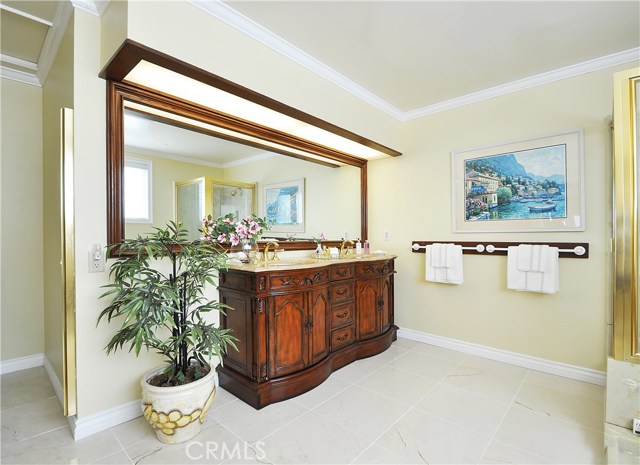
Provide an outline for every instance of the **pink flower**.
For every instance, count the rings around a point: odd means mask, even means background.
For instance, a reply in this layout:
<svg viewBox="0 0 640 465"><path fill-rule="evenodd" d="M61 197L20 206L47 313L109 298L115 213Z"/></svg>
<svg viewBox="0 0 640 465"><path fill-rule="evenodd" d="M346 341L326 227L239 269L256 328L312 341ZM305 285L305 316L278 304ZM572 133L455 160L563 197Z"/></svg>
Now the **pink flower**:
<svg viewBox="0 0 640 465"><path fill-rule="evenodd" d="M239 236L242 237L247 237L250 235L249 230L244 224L238 224L236 227L236 231Z"/></svg>
<svg viewBox="0 0 640 465"><path fill-rule="evenodd" d="M230 240L232 246L235 246L239 244L240 240L240 239L237 235L233 234L235 235L231 235Z"/></svg>

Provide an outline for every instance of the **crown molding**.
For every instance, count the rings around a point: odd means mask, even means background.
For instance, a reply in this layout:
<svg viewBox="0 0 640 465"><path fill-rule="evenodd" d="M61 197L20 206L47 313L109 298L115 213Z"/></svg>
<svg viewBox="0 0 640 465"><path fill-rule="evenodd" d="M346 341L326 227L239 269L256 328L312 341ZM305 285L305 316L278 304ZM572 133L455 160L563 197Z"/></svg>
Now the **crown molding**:
<svg viewBox="0 0 640 465"><path fill-rule="evenodd" d="M455 98L436 104L424 107L404 113L401 121L407 121L440 112L515 92L569 78L630 62L640 60L640 47L609 55L570 66L562 68L491 88L485 90Z"/></svg>
<svg viewBox="0 0 640 465"><path fill-rule="evenodd" d="M42 87L42 84L39 80L37 76L31 73L20 71L2 66L0 66L0 78L7 79L38 87Z"/></svg>
<svg viewBox="0 0 640 465"><path fill-rule="evenodd" d="M403 114L400 110L310 55L281 38L262 26L218 0L187 0L187 2L274 50L286 57L344 89L382 111L397 119L402 119Z"/></svg>
<svg viewBox="0 0 640 465"><path fill-rule="evenodd" d="M65 33L70 19L73 12L73 6L68 2L60 2L57 8L52 28L50 28L46 36L39 59L36 75L40 82L44 83L50 71Z"/></svg>
<svg viewBox="0 0 640 465"><path fill-rule="evenodd" d="M71 0L72 6L81 10L96 16L101 17L104 12L108 6L111 0Z"/></svg>
<svg viewBox="0 0 640 465"><path fill-rule="evenodd" d="M402 111L291 44L219 0L187 0L187 2L240 31L328 80L398 120L407 121L514 92L626 63L640 59L640 48L635 48L562 68L484 90L406 112Z"/></svg>

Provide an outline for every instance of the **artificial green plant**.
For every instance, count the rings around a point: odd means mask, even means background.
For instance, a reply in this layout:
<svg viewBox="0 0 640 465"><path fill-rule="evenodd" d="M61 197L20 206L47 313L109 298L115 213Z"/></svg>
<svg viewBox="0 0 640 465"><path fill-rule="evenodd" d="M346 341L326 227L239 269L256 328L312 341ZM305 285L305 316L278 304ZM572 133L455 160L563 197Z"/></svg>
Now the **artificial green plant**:
<svg viewBox="0 0 640 465"><path fill-rule="evenodd" d="M219 357L220 363L229 346L236 348L231 332L207 321L204 316L212 312L224 312L228 307L214 300L207 299L204 294L206 284L214 285L218 270L226 267L226 255L213 247L209 241L189 241L187 232L180 223L170 222L164 229L158 228L152 233L108 246L108 252L113 252L118 258L111 267L109 276L112 282L104 287L109 289L100 298L112 297L111 303L99 314L98 323L105 318L109 322L115 318L123 318L122 324L105 348L108 354L126 346L138 356L143 347L162 355L168 363L167 373L171 384L185 384L188 368L195 364L205 367L212 357ZM170 272L165 273L159 270L166 259L170 262Z"/></svg>

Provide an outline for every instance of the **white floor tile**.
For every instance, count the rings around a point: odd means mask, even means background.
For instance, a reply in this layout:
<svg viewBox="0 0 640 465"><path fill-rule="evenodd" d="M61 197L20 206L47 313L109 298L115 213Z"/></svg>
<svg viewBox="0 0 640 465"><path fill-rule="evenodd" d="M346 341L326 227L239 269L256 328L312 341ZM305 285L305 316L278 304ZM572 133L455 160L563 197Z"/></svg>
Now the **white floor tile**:
<svg viewBox="0 0 640 465"><path fill-rule="evenodd" d="M420 410L429 413L482 434L493 435L497 430L509 408L509 403L495 401L485 395L472 392L439 382L415 407Z"/></svg>
<svg viewBox="0 0 640 465"><path fill-rule="evenodd" d="M368 439L373 440L385 431L407 411L409 407L356 385L351 387L319 406L314 411L323 416Z"/></svg>
<svg viewBox="0 0 640 465"><path fill-rule="evenodd" d="M416 410L412 410L389 429L376 443L388 450L407 459L412 463L445 464L475 464L479 462L490 441L490 436L481 435L431 415Z"/></svg>
<svg viewBox="0 0 640 465"><path fill-rule="evenodd" d="M457 363L461 362L466 359L468 355L464 353L452 350L431 345L427 344L419 344L418 346L414 347L414 351L426 354L434 357L441 358L448 360L452 362Z"/></svg>
<svg viewBox="0 0 640 465"><path fill-rule="evenodd" d="M117 452L122 449L110 431L104 431L78 441L74 441L69 428L60 428L53 431L21 441L4 444L0 455L0 462L4 464L66 464L73 463L82 464L89 463Z"/></svg>
<svg viewBox="0 0 640 465"><path fill-rule="evenodd" d="M448 384L454 386L486 396L498 402L510 402L518 391L524 380L524 375L519 375L515 376L508 374L501 370L497 370L481 367L468 365L465 360L463 364L453 370L443 381Z"/></svg>
<svg viewBox="0 0 640 465"><path fill-rule="evenodd" d="M312 409L343 391L353 384L341 378L332 375L320 385L311 390L292 399L310 409Z"/></svg>
<svg viewBox="0 0 640 465"><path fill-rule="evenodd" d="M3 464L53 464L62 463L116 465L163 463L285 464L289 463L338 464L436 463L447 464L578 464L601 463L603 450L604 387L539 372L400 338L384 353L351 364L336 372L320 386L296 398L256 410L220 387L200 435L190 442L174 445L160 444L151 428L142 417L78 441L74 441L43 367L2 375L2 445L0 460Z"/></svg>
<svg viewBox="0 0 640 465"><path fill-rule="evenodd" d="M270 462L277 464L349 464L369 446L371 442L312 411L300 417L280 430L264 439L266 456Z"/></svg>
<svg viewBox="0 0 640 465"><path fill-rule="evenodd" d="M445 359L435 357L414 351L410 351L389 363L388 365L395 368L436 380L442 379L450 373L455 368L457 364Z"/></svg>
<svg viewBox="0 0 640 465"><path fill-rule="evenodd" d="M62 409L57 397L51 397L47 399L37 400L9 409L2 410L2 436L1 441L3 446L7 443L23 440L55 429L68 427L68 423L62 414Z"/></svg>
<svg viewBox="0 0 640 465"><path fill-rule="evenodd" d="M415 374L397 369L390 366L383 366L381 369L366 377L358 381L357 385L361 386L365 388L404 404L411 405L418 401L423 396L437 383L437 381Z"/></svg>
<svg viewBox="0 0 640 465"><path fill-rule="evenodd" d="M243 402L235 402L209 412L207 420L213 420L219 422L226 428L248 443L256 442L310 410L299 403L290 400L273 404L257 410Z"/></svg>
<svg viewBox="0 0 640 465"><path fill-rule="evenodd" d="M498 464L529 465L542 465L551 464L552 462L530 452L522 450L510 445L502 443L498 441L493 441L489 447L480 463L489 465Z"/></svg>
<svg viewBox="0 0 640 465"><path fill-rule="evenodd" d="M499 441L550 459L558 463L575 464L589 464L600 463L602 459L604 442L603 433L571 424L561 420L541 414L533 412L518 406L512 406L495 437Z"/></svg>
<svg viewBox="0 0 640 465"><path fill-rule="evenodd" d="M604 427L605 417L603 398L597 400L589 396L584 396L579 393L564 389L559 389L535 384L525 383L518 393L515 399L515 404L535 412L552 417L567 421L593 429L602 431Z"/></svg>
<svg viewBox="0 0 640 465"><path fill-rule="evenodd" d="M373 444L356 458L352 463L355 465L392 465L409 464L413 463L406 458L398 455L375 444Z"/></svg>
<svg viewBox="0 0 640 465"><path fill-rule="evenodd" d="M42 366L2 375L2 395L0 399L1 410L3 410L30 403L36 400L42 400L55 397L55 393L52 387L45 370Z"/></svg>
<svg viewBox="0 0 640 465"><path fill-rule="evenodd" d="M249 445L217 423L205 424L201 433L192 440L177 444L164 444L154 438L142 441L125 448L126 452L135 464L189 464L193 463L204 464L218 464L233 458L242 459Z"/></svg>

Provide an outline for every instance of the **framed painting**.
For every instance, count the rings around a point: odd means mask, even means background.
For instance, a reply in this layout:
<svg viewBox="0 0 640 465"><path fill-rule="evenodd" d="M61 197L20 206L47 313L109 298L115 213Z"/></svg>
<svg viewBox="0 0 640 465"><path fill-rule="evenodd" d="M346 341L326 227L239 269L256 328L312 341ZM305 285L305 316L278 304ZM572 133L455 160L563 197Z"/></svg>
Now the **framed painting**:
<svg viewBox="0 0 640 465"><path fill-rule="evenodd" d="M270 232L296 233L305 231L305 182L304 178L294 180L267 184L263 184L263 215L271 226Z"/></svg>
<svg viewBox="0 0 640 465"><path fill-rule="evenodd" d="M512 142L452 152L452 232L577 231L585 231L585 207L583 177L583 130L576 130L568 133L555 134Z"/></svg>

